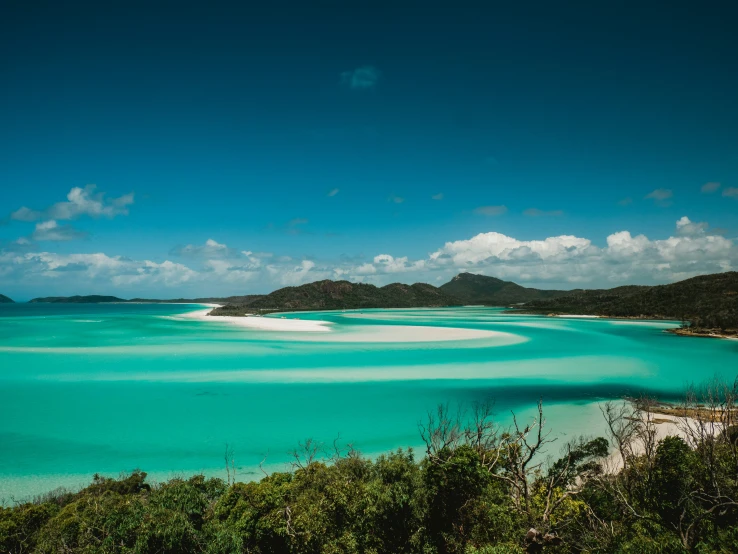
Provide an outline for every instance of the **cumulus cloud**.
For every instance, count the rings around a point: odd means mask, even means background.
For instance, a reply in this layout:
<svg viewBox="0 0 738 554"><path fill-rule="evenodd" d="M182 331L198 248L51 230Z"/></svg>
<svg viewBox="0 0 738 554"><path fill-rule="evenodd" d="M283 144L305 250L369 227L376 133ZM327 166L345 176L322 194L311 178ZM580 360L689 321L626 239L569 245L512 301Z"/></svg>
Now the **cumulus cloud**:
<svg viewBox="0 0 738 554"><path fill-rule="evenodd" d="M737 198L738 198L738 188L732 187L730 187L723 190L722 196L726 197Z"/></svg>
<svg viewBox="0 0 738 554"><path fill-rule="evenodd" d="M673 192L669 189L659 188L646 195L644 199L650 199L654 200L655 204L664 207L671 205L671 200L673 197Z"/></svg>
<svg viewBox="0 0 738 554"><path fill-rule="evenodd" d="M691 221L687 216L684 216L677 221L676 226L677 234L684 236L695 236L705 234L709 226L706 222L702 222L696 223Z"/></svg>
<svg viewBox="0 0 738 554"><path fill-rule="evenodd" d="M376 87L380 79L381 75L380 71L374 66L367 65L348 71L341 72L341 84L353 90L363 90L372 89Z"/></svg>
<svg viewBox="0 0 738 554"><path fill-rule="evenodd" d="M371 262L341 270L343 275L351 275L379 283L393 280L392 273L405 272L407 281L418 280L433 281L428 274L438 272L443 280L463 271L481 273L515 281L541 285L550 284L565 288L577 286L606 287L632 283L648 284L670 282L701 274L733 270L738 268L738 249L733 241L709 232L707 222L693 222L686 216L677 221L674 235L665 239L653 240L643 235L633 235L628 231L618 231L606 237L605 246L597 246L590 239L567 235L525 241L496 232L481 233L469 239L449 242L423 259L411 260L407 258L377 257Z"/></svg>
<svg viewBox="0 0 738 554"><path fill-rule="evenodd" d="M701 188L701 192L704 193L713 193L717 191L721 187L721 183L717 182L708 182L704 184L703 184Z"/></svg>
<svg viewBox="0 0 738 554"><path fill-rule="evenodd" d="M315 262L308 260L302 260L298 265L290 266L285 266L269 265L265 267L274 280L285 286L293 286L316 280L320 280L330 276L325 271L311 272L316 266Z"/></svg>
<svg viewBox="0 0 738 554"><path fill-rule="evenodd" d="M553 210L547 211L536 208L526 209L523 213L523 215L531 217L537 217L552 216L554 217L563 216L564 212L561 210Z"/></svg>
<svg viewBox="0 0 738 554"><path fill-rule="evenodd" d="M506 206L502 205L496 206L481 206L475 209L474 212L475 214L487 216L497 216L505 214L508 210Z"/></svg>
<svg viewBox="0 0 738 554"><path fill-rule="evenodd" d="M332 197L337 195L340 191L340 189L338 188L334 188L328 192L327 195L328 197Z"/></svg>
<svg viewBox="0 0 738 554"><path fill-rule="evenodd" d="M11 215L11 219L22 221L31 222L42 220L73 220L84 215L96 218L103 217L112 218L119 215L127 215L129 206L134 203L134 194L130 193L117 198L106 199L104 192L96 192L96 185L88 185L84 188L73 187L67 195L67 201L59 202L43 210L34 210L24 206L15 211Z"/></svg>
<svg viewBox="0 0 738 554"><path fill-rule="evenodd" d="M430 197L434 200L441 200L444 198L444 194L443 193L440 193L433 195Z"/></svg>

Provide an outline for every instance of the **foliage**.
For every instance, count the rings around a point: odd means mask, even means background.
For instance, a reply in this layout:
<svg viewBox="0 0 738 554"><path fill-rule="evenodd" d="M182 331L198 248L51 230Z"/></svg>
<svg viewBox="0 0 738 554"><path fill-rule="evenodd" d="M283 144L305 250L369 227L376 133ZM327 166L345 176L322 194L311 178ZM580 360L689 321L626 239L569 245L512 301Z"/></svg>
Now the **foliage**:
<svg viewBox="0 0 738 554"><path fill-rule="evenodd" d="M553 290L543 290L532 288L527 288L510 281L505 281L493 277L468 273L460 273L447 283L438 288L442 291L463 301L468 304L481 304L491 306L507 306L542 299L556 298L570 293L569 291Z"/></svg>
<svg viewBox="0 0 738 554"><path fill-rule="evenodd" d="M703 329L738 330L738 272L727 272L696 277L668 285L649 287L629 286L606 290L591 290L573 291L568 295L553 299L531 301L525 305L525 310L546 313L586 314L619 317L652 317L691 321L694 328Z"/></svg>
<svg viewBox="0 0 738 554"><path fill-rule="evenodd" d="M327 310L382 308L402 308L458 305L460 301L434 286L422 283L410 285L395 283L380 287L369 284L325 280L294 287L286 287L246 303L238 302L213 310L211 315L242 315L246 313L263 313L274 311Z"/></svg>
<svg viewBox="0 0 738 554"><path fill-rule="evenodd" d="M657 439L654 420L643 401L631 405L610 403L602 406L611 438L578 439L561 446L559 455L547 460L542 457L554 443L546 428L541 404L535 417L502 430L492 419L490 406L474 406L470 412L452 413L447 406L438 407L419 428L427 450L419 461L412 451L399 450L371 460L350 449L320 454L313 441L306 441L295 455L295 471L270 474L257 482L236 483L200 476L149 486L145 473L137 471L117 479L95 476L91 485L77 493L58 492L12 508L0 508L0 552L170 553L345 554L509 554L602 552L607 553L725 553L738 551L738 437L733 420L738 387L713 383L688 395L684 411L701 406L696 418L685 418L683 434ZM621 469L608 467L617 458Z"/></svg>

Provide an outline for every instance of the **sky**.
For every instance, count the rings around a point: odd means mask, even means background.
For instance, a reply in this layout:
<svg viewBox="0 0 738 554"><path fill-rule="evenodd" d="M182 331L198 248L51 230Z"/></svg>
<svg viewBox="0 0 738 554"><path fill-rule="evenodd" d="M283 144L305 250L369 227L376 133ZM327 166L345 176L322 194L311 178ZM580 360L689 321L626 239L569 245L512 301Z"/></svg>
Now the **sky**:
<svg viewBox="0 0 738 554"><path fill-rule="evenodd" d="M543 288L587 288L666 283L701 274L738 269L738 7L733 2L399 2L367 1L243 3L209 2L38 2L4 2L0 36L0 292L18 300L47 295L107 294L164 298L259 293L321 279L344 279L381 285L394 282L441 284L463 270Z"/></svg>

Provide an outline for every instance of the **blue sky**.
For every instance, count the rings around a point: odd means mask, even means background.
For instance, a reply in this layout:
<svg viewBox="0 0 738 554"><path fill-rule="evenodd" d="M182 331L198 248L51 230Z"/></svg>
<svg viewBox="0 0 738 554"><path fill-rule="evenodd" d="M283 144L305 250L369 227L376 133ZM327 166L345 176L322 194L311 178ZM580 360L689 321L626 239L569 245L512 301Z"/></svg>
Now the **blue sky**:
<svg viewBox="0 0 738 554"><path fill-rule="evenodd" d="M0 292L22 299L38 295L104 292L121 296L255 293L321 278L343 278L378 283L421 280L437 284L463 269L548 288L661 282L738 267L738 65L737 8L728 2L618 3L529 3L516 7L494 2L305 2L259 7L225 3L135 2L10 3L0 22L0 210ZM632 240L618 250L608 238L626 230ZM559 236L589 241L576 246Z"/></svg>

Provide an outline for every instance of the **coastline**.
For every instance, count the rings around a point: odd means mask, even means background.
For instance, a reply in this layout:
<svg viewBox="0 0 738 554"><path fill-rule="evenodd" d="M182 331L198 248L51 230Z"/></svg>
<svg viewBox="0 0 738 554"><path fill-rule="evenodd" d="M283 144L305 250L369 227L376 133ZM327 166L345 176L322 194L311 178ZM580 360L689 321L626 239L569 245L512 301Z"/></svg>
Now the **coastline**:
<svg viewBox="0 0 738 554"><path fill-rule="evenodd" d="M548 318L595 319L630 321L678 322L676 320L661 316L616 316L573 314L552 313L544 314L540 312L536 312L521 310L507 310L507 313L517 313L523 315L537 315ZM699 329L695 330L687 327L679 327L671 329L664 329L665 332L680 336L689 337L708 338L732 340L738 340L738 331L720 332L710 329Z"/></svg>
<svg viewBox="0 0 738 554"><path fill-rule="evenodd" d="M703 330L693 330L689 328L668 329L667 332L680 336L704 338L709 338L733 340L738 340L738 332L732 333L722 333L707 329Z"/></svg>

